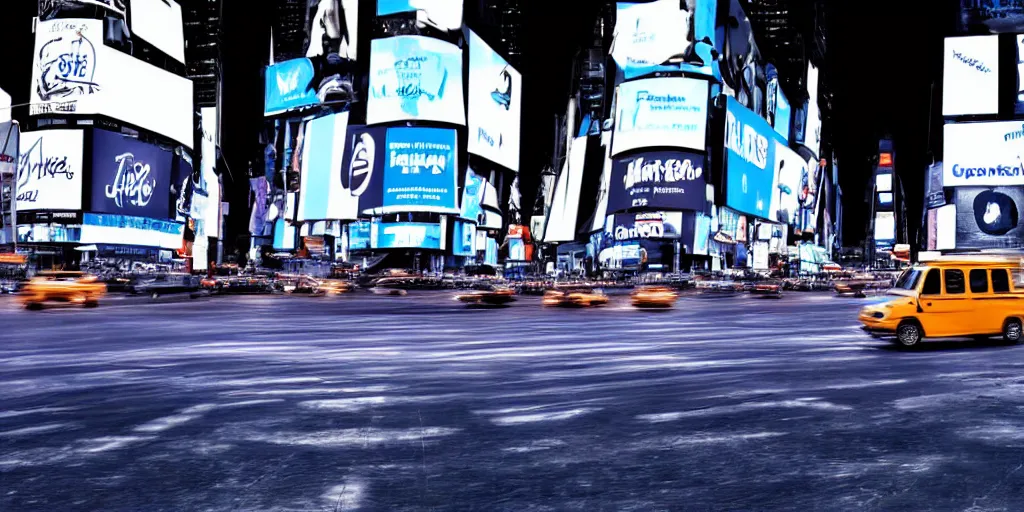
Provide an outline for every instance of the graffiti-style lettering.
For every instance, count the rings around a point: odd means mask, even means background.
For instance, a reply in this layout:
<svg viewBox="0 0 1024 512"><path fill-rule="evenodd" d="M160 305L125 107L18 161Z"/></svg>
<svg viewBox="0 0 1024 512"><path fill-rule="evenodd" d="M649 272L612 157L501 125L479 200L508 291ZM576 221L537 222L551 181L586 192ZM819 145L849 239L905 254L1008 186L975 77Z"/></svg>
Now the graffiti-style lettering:
<svg viewBox="0 0 1024 512"><path fill-rule="evenodd" d="M118 167L113 182L105 187L105 194L107 198L112 199L118 208L124 208L124 198L128 198L128 204L138 207L144 207L149 203L153 196L157 186L156 177L150 178L151 169L149 164L136 162L132 153L125 153L114 158Z"/></svg>

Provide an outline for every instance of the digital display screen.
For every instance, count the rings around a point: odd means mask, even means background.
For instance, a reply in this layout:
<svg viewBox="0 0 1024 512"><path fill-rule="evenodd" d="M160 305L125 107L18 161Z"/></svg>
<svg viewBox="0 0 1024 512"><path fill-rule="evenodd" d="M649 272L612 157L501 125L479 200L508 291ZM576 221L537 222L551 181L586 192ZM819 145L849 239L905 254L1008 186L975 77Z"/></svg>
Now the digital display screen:
<svg viewBox="0 0 1024 512"><path fill-rule="evenodd" d="M660 146L686 148L701 151L705 149L708 99L708 81L699 79L676 77L644 79L623 83L618 87L616 99L616 113L612 153L616 155L629 150Z"/></svg>
<svg viewBox="0 0 1024 512"><path fill-rule="evenodd" d="M945 39L943 70L942 114L946 116L996 114L999 110L999 46L998 35L983 36L951 37Z"/></svg>
<svg viewBox="0 0 1024 512"><path fill-rule="evenodd" d="M462 125L466 124L463 84L462 50L453 44L430 37L405 35L381 39L374 39L371 44L369 83L369 96L367 102L367 125L410 120L434 121Z"/></svg>
<svg viewBox="0 0 1024 512"><path fill-rule="evenodd" d="M474 32L469 31L469 72L468 151L516 172L519 170L521 117L522 75L509 64Z"/></svg>

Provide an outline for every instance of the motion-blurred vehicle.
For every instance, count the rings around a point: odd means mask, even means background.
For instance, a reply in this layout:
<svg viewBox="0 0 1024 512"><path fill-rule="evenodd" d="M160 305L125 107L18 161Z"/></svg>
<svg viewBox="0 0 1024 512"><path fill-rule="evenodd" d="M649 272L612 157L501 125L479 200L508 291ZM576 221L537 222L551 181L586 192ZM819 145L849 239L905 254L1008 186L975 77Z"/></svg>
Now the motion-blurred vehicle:
<svg viewBox="0 0 1024 512"><path fill-rule="evenodd" d="M377 295L402 296L409 294L405 289L397 288L387 288L373 287L370 291Z"/></svg>
<svg viewBox="0 0 1024 512"><path fill-rule="evenodd" d="M307 275L292 276L288 275L278 276L277 285L280 290L287 294L294 295L298 295L321 296L325 294L325 290L321 290L320 281Z"/></svg>
<svg viewBox="0 0 1024 512"><path fill-rule="evenodd" d="M27 283L19 293L19 299L22 305L28 309L41 309L45 303L52 302L74 304L80 304L86 307L96 307L106 292L106 287L95 275L78 272L41 272Z"/></svg>
<svg viewBox="0 0 1024 512"><path fill-rule="evenodd" d="M866 298L865 290L867 283L860 281L847 281L843 282L837 282L833 285L837 296L851 296L857 298Z"/></svg>
<svg viewBox="0 0 1024 512"><path fill-rule="evenodd" d="M749 290L751 294L757 296L773 298L781 298L782 294L782 285L779 283L758 283L753 285L753 289Z"/></svg>
<svg viewBox="0 0 1024 512"><path fill-rule="evenodd" d="M353 288L353 284L349 281L337 279L327 279L320 281L319 288L326 296L336 296L350 292Z"/></svg>
<svg viewBox="0 0 1024 512"><path fill-rule="evenodd" d="M647 286L636 289L631 295L631 301L633 306L639 308L668 308L673 306L678 298L679 294L675 289L667 286Z"/></svg>
<svg viewBox="0 0 1024 512"><path fill-rule="evenodd" d="M177 293L192 293L200 290L200 280L197 278L188 274L176 273L168 273L142 277L138 278L136 282L126 285L125 290L129 293L135 295L149 295L155 298L161 295Z"/></svg>
<svg viewBox="0 0 1024 512"><path fill-rule="evenodd" d="M585 288L578 288L574 289L562 289L550 290L545 293L542 300L542 304L546 306L573 307L588 307L605 305L609 302L609 298L601 292Z"/></svg>
<svg viewBox="0 0 1024 512"><path fill-rule="evenodd" d="M512 289L504 287L496 287L490 290L475 291L459 294L454 298L458 301L470 305L487 305L494 306L505 305L510 303L516 301L515 293Z"/></svg>
<svg viewBox="0 0 1024 512"><path fill-rule="evenodd" d="M884 303L863 307L858 318L865 331L876 337L894 336L894 341L906 347L916 346L924 337L971 337L982 340L1000 334L1007 343L1019 343L1024 335L1024 291L1014 277L1022 271L1019 257L960 256L946 257L909 268L902 274L888 294L894 297Z"/></svg>

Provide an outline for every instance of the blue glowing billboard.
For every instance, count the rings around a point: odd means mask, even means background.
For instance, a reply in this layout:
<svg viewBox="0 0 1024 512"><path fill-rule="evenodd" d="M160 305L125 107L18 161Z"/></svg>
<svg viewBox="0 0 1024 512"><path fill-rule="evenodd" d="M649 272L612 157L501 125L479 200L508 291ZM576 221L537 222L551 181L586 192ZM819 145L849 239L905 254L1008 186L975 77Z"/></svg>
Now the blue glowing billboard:
<svg viewBox="0 0 1024 512"><path fill-rule="evenodd" d="M428 212L460 214L456 197L458 172L456 131L452 129L409 127L387 129L385 154L383 207L385 212Z"/></svg>
<svg viewBox="0 0 1024 512"><path fill-rule="evenodd" d="M456 256L476 256L475 248L476 228L474 224L464 221L456 220L453 225L452 246L452 254Z"/></svg>
<svg viewBox="0 0 1024 512"><path fill-rule="evenodd" d="M466 123L463 89L463 63L462 50L453 44L429 37L408 35L372 40L369 77L369 96L367 102L367 124L378 124L398 121L415 120L434 121L462 125Z"/></svg>
<svg viewBox="0 0 1024 512"><path fill-rule="evenodd" d="M349 250L365 250L371 248L371 222L367 221L360 221L349 224Z"/></svg>
<svg viewBox="0 0 1024 512"><path fill-rule="evenodd" d="M476 174L472 168L468 168L466 175L463 190L461 212L460 218L479 224L484 224L483 213L481 205L486 182L483 178Z"/></svg>
<svg viewBox="0 0 1024 512"><path fill-rule="evenodd" d="M649 2L617 2L615 31L611 54L626 80L660 71L686 71L712 76L718 76L717 62L711 56L712 44L708 44L715 39L716 0L691 0L681 3L677 0L657 0Z"/></svg>
<svg viewBox="0 0 1024 512"><path fill-rule="evenodd" d="M725 201L727 206L740 212L764 218L769 218L776 181L775 168L775 150L774 129L761 117L732 98L728 96L725 129L725 145L727 150L725 175L726 185Z"/></svg>
<svg viewBox="0 0 1024 512"><path fill-rule="evenodd" d="M269 116L300 108L318 104L319 100L315 86L311 87L311 82L314 77L314 69L311 61L306 58L298 58L267 66L265 76L265 115Z"/></svg>
<svg viewBox="0 0 1024 512"><path fill-rule="evenodd" d="M93 131L91 211L159 219L171 218L170 182L173 178L173 153L160 147L114 132L97 129Z"/></svg>
<svg viewBox="0 0 1024 512"><path fill-rule="evenodd" d="M414 223L410 222L398 223L382 223L375 220L372 224L371 239L371 247L375 249L424 249L439 250L443 249L442 229L440 224L428 223Z"/></svg>

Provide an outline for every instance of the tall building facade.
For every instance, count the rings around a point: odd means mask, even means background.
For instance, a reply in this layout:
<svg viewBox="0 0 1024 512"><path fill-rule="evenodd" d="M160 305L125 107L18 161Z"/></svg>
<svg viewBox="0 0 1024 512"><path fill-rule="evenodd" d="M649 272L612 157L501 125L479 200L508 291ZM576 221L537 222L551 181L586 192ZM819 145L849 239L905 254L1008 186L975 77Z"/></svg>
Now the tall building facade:
<svg viewBox="0 0 1024 512"><path fill-rule="evenodd" d="M186 76L193 81L195 93L195 102L197 107L210 107L217 106L219 102L219 87L222 75L221 61L222 23L222 0L181 0L186 48Z"/></svg>

